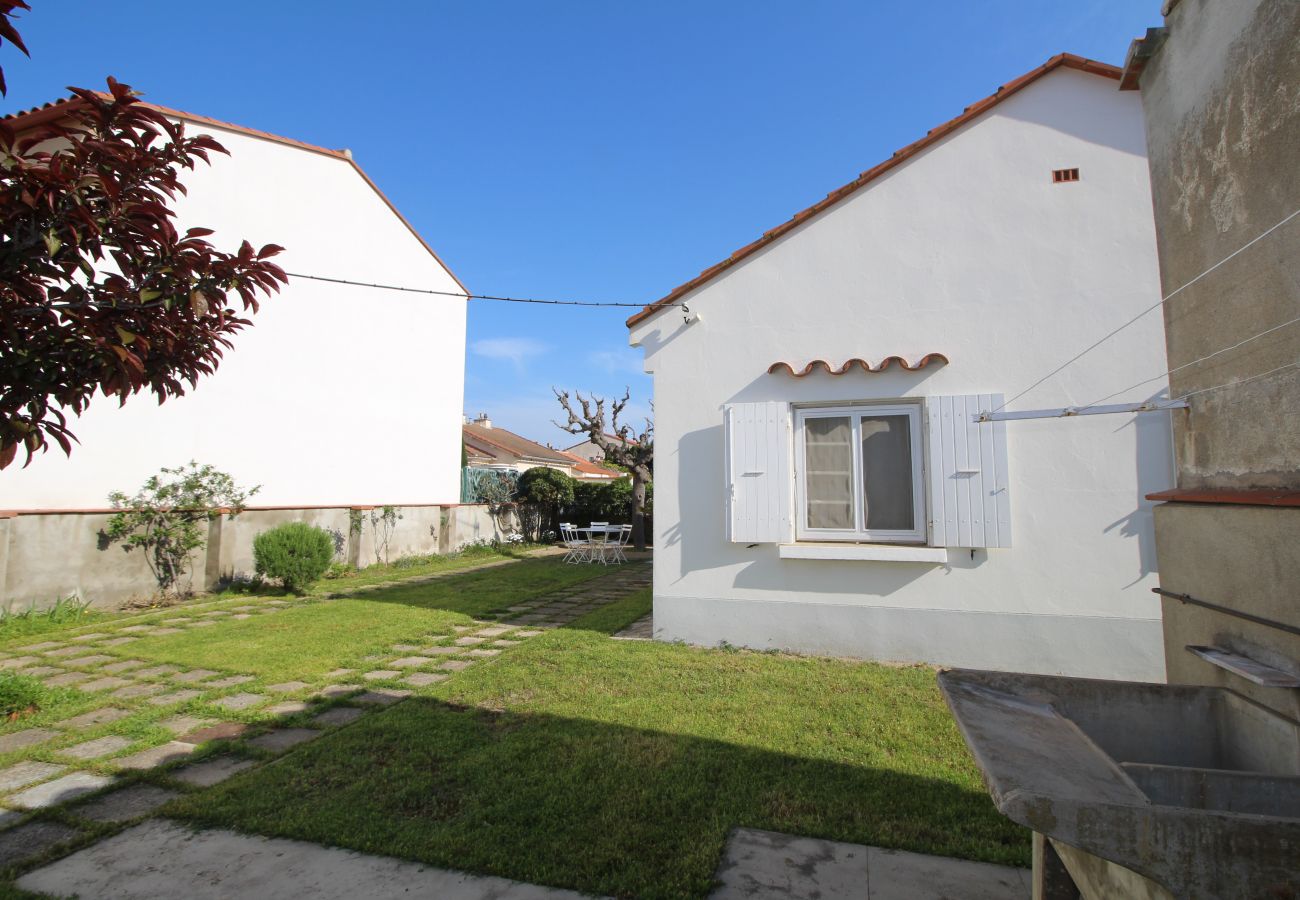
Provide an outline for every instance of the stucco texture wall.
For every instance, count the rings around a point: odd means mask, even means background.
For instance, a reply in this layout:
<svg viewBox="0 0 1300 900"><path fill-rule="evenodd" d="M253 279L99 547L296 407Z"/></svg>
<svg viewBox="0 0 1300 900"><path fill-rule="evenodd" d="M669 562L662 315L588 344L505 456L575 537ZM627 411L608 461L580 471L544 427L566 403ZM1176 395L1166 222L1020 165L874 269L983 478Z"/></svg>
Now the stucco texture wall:
<svg viewBox="0 0 1300 900"><path fill-rule="evenodd" d="M1053 673L1160 679L1163 673L1150 505L1142 495L1172 486L1169 422L1165 414L1017 422L1008 424L1013 546L1005 550L949 550L947 564L779 559L777 546L727 543L722 411L725 404L746 401L823 402L1017 392L1159 297L1140 102L1107 78L1058 70L1001 103L990 112L686 296L696 322L671 309L632 328L655 380L656 428L655 626L659 637L867 657ZM1153 314L1012 406L1017 409L1082 405L1165 369L1161 321ZM772 362L920 356L943 352L951 363L914 372L817 374L801 379L765 373ZM1159 378L1110 402L1142 401L1162 390ZM1078 166L1078 183L1053 185L1051 171Z"/></svg>
<svg viewBox="0 0 1300 900"><path fill-rule="evenodd" d="M1164 291L1172 293L1300 208L1300 3L1283 0L1181 0L1167 18L1168 38L1141 75ZM1293 368L1242 385L1193 397L1190 413L1176 418L1179 488L1300 488L1300 368ZM1178 368L1300 316L1300 220L1299 216L1172 298L1164 307L1170 365ZM1246 379L1300 360L1300 327L1291 326L1172 375L1176 395Z"/></svg>
<svg viewBox="0 0 1300 900"><path fill-rule="evenodd" d="M56 450L38 456L28 468L11 467L0 476L0 509L103 507L111 490L132 491L159 468L199 460L230 473L242 485L262 485L255 501L271 505L452 503L458 500L466 302L457 298L414 295L296 279L265 303L214 373L186 395L160 406L150 395L133 396L123 407L101 397L71 426L79 439L69 459ZM177 225L214 227L217 246L234 249L241 239L287 247L276 261L290 272L452 291L460 290L452 278L346 160L232 132L190 124L191 132L210 131L230 152L184 177L190 194L177 202Z"/></svg>

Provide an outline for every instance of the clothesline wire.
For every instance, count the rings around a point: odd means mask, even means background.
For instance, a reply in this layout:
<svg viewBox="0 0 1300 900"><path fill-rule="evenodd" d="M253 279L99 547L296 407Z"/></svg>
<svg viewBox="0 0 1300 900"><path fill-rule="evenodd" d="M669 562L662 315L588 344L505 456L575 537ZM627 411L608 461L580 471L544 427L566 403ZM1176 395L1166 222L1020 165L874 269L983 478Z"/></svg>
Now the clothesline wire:
<svg viewBox="0 0 1300 900"><path fill-rule="evenodd" d="M1100 338L991 411L998 412L1036 388L1111 338L1135 323L1185 290L1198 282L1246 250L1255 245L1300 215L1299 208L1252 239L1201 272L1151 305Z"/></svg>
<svg viewBox="0 0 1300 900"><path fill-rule="evenodd" d="M1296 317L1287 321L1269 328L1226 347L1221 348L1204 356L1128 386L1089 403L1079 409L1084 410L1097 406L1105 401L1148 383L1171 376L1179 372L1241 347L1246 344L1287 327L1300 322L1300 317Z"/></svg>

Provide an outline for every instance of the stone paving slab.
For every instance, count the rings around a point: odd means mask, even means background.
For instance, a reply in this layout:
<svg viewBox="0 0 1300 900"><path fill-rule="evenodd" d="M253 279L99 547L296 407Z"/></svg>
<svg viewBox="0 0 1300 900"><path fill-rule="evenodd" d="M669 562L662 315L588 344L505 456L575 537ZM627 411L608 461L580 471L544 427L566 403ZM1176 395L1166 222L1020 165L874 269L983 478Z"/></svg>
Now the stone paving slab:
<svg viewBox="0 0 1300 900"><path fill-rule="evenodd" d="M34 761L24 761L16 764L0 771L0 793L8 792L51 777L65 770L67 766Z"/></svg>
<svg viewBox="0 0 1300 900"><path fill-rule="evenodd" d="M111 735L84 742L58 751L62 755L84 760L96 759L125 749L133 743L131 739L119 736Z"/></svg>
<svg viewBox="0 0 1300 900"><path fill-rule="evenodd" d="M293 693L310 687L310 684L302 681L290 681L286 682L267 686L266 690L273 693Z"/></svg>
<svg viewBox="0 0 1300 900"><path fill-rule="evenodd" d="M709 900L921 900L1030 900L1028 870L797 836L761 830L739 828L732 831L715 875L715 888Z"/></svg>
<svg viewBox="0 0 1300 900"><path fill-rule="evenodd" d="M148 701L151 705L163 706L183 703L196 698L202 695L202 691L189 689L191 690L180 690L152 697Z"/></svg>
<svg viewBox="0 0 1300 900"><path fill-rule="evenodd" d="M369 705L387 706L413 694L411 690L399 689L381 689L368 691L353 698L353 702Z"/></svg>
<svg viewBox="0 0 1300 900"><path fill-rule="evenodd" d="M329 685L317 692L316 696L327 698L343 697L363 689L362 685L354 684L336 684L334 685Z"/></svg>
<svg viewBox="0 0 1300 900"><path fill-rule="evenodd" d="M213 724L212 720L190 715L177 715L156 722L155 724L177 735L188 733Z"/></svg>
<svg viewBox="0 0 1300 900"><path fill-rule="evenodd" d="M448 660L440 664L438 668L453 671L460 671L474 664L472 660Z"/></svg>
<svg viewBox="0 0 1300 900"><path fill-rule="evenodd" d="M100 790L109 786L114 782L114 778L82 771L68 774L56 779L29 788L8 798L6 802L19 808L30 809L44 808L68 802L80 796Z"/></svg>
<svg viewBox="0 0 1300 900"><path fill-rule="evenodd" d="M279 728L246 741L249 745L262 749L275 752L286 750L319 737L323 732L307 728Z"/></svg>
<svg viewBox="0 0 1300 900"><path fill-rule="evenodd" d="M257 765L257 761L250 759L232 756L220 756L184 766L169 773L170 777L195 787L209 787L226 780L239 772Z"/></svg>
<svg viewBox="0 0 1300 900"><path fill-rule="evenodd" d="M0 834L0 866L9 866L39 855L56 846L74 838L78 833L76 829L58 823L42 821L34 821Z"/></svg>
<svg viewBox="0 0 1300 900"><path fill-rule="evenodd" d="M201 681L216 675L220 673L213 670L201 669L195 669L173 676L171 680L178 683L191 683Z"/></svg>
<svg viewBox="0 0 1300 900"><path fill-rule="evenodd" d="M18 648L15 649L23 653L30 653L43 651L57 648L63 646L62 642L54 641L47 641Z"/></svg>
<svg viewBox="0 0 1300 900"><path fill-rule="evenodd" d="M87 656L64 660L64 664L68 666L83 667L93 666L101 663L113 661L114 657L101 654L93 654Z"/></svg>
<svg viewBox="0 0 1300 900"><path fill-rule="evenodd" d="M400 680L406 683L418 687L422 687L444 681L450 677L447 673L440 673L418 672L408 675Z"/></svg>
<svg viewBox="0 0 1300 900"><path fill-rule="evenodd" d="M108 706L86 712L57 723L55 727L78 730L116 721L131 715L131 710Z"/></svg>
<svg viewBox="0 0 1300 900"><path fill-rule="evenodd" d="M196 744L217 740L229 740L239 737L249 728L248 724L235 722L225 722L206 726L179 736L186 742Z"/></svg>
<svg viewBox="0 0 1300 900"><path fill-rule="evenodd" d="M124 757L114 760L113 764L123 769L142 770L150 769L183 759L196 750L196 745L192 743L176 741L171 741L164 744Z"/></svg>
<svg viewBox="0 0 1300 900"><path fill-rule="evenodd" d="M51 650L44 651L44 655L48 657L61 658L83 654L86 652L86 647L74 645Z"/></svg>
<svg viewBox="0 0 1300 900"><path fill-rule="evenodd" d="M462 637L455 640L454 643L458 646L464 647L476 645L485 642L485 638L469 636L470 637Z"/></svg>
<svg viewBox="0 0 1300 900"><path fill-rule="evenodd" d="M340 706L329 709L313 717L312 722L323 726L334 727L349 724L364 715L364 711L353 707Z"/></svg>
<svg viewBox="0 0 1300 900"><path fill-rule="evenodd" d="M244 835L224 830L195 830L164 819L152 819L23 876L17 883L22 889L58 896L74 895L112 900L173 900L182 884L186 900L225 900L236 897L255 897L259 900L296 900L305 896L319 900L409 900L415 896L444 900L580 900L584 895L492 877L469 875L419 864L297 841Z"/></svg>
<svg viewBox="0 0 1300 900"><path fill-rule="evenodd" d="M140 783L119 789L69 810L73 815L99 823L121 823L151 813L162 805L179 796L178 792L153 785Z"/></svg>
<svg viewBox="0 0 1300 900"><path fill-rule="evenodd" d="M0 736L0 753L6 753L44 743L62 735L58 731L46 728L32 728Z"/></svg>
<svg viewBox="0 0 1300 900"><path fill-rule="evenodd" d="M492 657L500 654L502 650L496 649L491 649L475 648L468 651L468 655L473 657L484 658Z"/></svg>
<svg viewBox="0 0 1300 900"><path fill-rule="evenodd" d="M231 710L241 710L253 707L261 703L266 699L263 695L254 693L239 693L214 700L212 704Z"/></svg>
<svg viewBox="0 0 1300 900"><path fill-rule="evenodd" d="M277 716L287 716L307 711L312 707L310 702L298 700L292 700L276 703L262 711L267 714Z"/></svg>
<svg viewBox="0 0 1300 900"><path fill-rule="evenodd" d="M151 696L162 692L167 689L165 685L154 683L145 683L143 684L133 684L113 692L111 696L126 699L138 698Z"/></svg>
<svg viewBox="0 0 1300 900"><path fill-rule="evenodd" d="M22 669L20 673L26 676L38 678L62 673L64 669L58 667L41 665Z"/></svg>
<svg viewBox="0 0 1300 900"><path fill-rule="evenodd" d="M411 656L395 659L389 662L390 666L397 669L414 668L418 668L429 664L433 661L424 656Z"/></svg>
<svg viewBox="0 0 1300 900"><path fill-rule="evenodd" d="M137 640L137 638L129 636L124 636L101 642L100 646L109 647L117 647Z"/></svg>
<svg viewBox="0 0 1300 900"><path fill-rule="evenodd" d="M125 687L133 683L128 680L117 676L110 675L77 684L78 689L85 692L95 692L111 690Z"/></svg>
<svg viewBox="0 0 1300 900"><path fill-rule="evenodd" d="M133 677L145 678L170 675L180 672L178 667L170 665L158 665L138 670L133 673Z"/></svg>
<svg viewBox="0 0 1300 900"><path fill-rule="evenodd" d="M340 668L327 673L322 677L329 679L340 678L350 674L353 674L355 670L346 668Z"/></svg>
<svg viewBox="0 0 1300 900"><path fill-rule="evenodd" d="M66 672L66 673L48 678L42 680L45 685L58 687L73 685L91 678L88 673L80 672Z"/></svg>
<svg viewBox="0 0 1300 900"><path fill-rule="evenodd" d="M101 671L112 674L116 674L146 665L144 661L132 659L129 659L101 667Z"/></svg>
<svg viewBox="0 0 1300 900"><path fill-rule="evenodd" d="M462 652L462 648L451 646L434 646L425 648L419 651L423 655L429 656L444 655L453 655Z"/></svg>
<svg viewBox="0 0 1300 900"><path fill-rule="evenodd" d="M209 682L203 686L207 689L222 689L239 685L255 680L254 676L248 675L234 675L218 680Z"/></svg>

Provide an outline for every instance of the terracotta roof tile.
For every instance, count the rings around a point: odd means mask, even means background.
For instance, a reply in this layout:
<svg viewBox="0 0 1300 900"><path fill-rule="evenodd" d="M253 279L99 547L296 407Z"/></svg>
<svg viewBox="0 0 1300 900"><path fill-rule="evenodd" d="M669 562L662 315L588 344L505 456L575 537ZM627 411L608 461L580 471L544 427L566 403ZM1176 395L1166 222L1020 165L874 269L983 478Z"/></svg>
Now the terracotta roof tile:
<svg viewBox="0 0 1300 900"><path fill-rule="evenodd" d="M893 355L886 357L874 366L863 358L851 358L837 368L822 359L814 359L797 371L793 363L782 361L774 362L767 370L769 374L777 374L783 371L797 378L804 377L819 369L833 375L843 375L853 370L859 369L868 373L876 373L883 372L895 363L906 371L917 371L931 364L942 365L948 364L949 360L944 354L931 353L921 357L914 365L901 356Z"/></svg>
<svg viewBox="0 0 1300 900"><path fill-rule="evenodd" d="M726 259L704 270L696 277L674 289L664 297L650 304L627 319L626 326L632 327L660 311L766 245L771 243L807 220L838 202L989 110L994 106L1045 75L1059 68L1068 68L1116 80L1120 79L1122 70L1117 67L1064 52L1053 57L1041 66L1001 86L991 95L965 108L962 114L928 131L924 137L894 152L890 158L861 173L857 179L827 194L825 199L797 213L789 220L765 232L756 240L736 251Z"/></svg>
<svg viewBox="0 0 1300 900"><path fill-rule="evenodd" d="M536 459L563 465L570 465L572 460L560 451L549 448L509 431L498 427L487 428L471 423L462 425L464 442L472 449L479 446L498 458L502 455L493 450L504 450L507 454L523 459Z"/></svg>

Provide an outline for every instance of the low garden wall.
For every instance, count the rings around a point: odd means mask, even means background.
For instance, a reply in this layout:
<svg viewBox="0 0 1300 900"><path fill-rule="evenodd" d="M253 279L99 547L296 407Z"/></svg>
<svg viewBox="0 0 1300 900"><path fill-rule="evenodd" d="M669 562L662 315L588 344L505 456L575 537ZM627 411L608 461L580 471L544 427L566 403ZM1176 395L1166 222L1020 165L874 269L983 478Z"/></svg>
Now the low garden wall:
<svg viewBox="0 0 1300 900"><path fill-rule="evenodd" d="M209 523L207 544L194 553L189 570L193 591L213 590L229 579L253 575L252 543L255 535L284 522L300 521L326 529L335 536L336 560L361 567L385 560L396 560L404 556L452 553L470 544L491 541L516 528L513 522L495 522L486 505L472 504L398 506L384 548L382 507L248 507L235 518L219 517ZM114 608L156 595L157 585L142 550L125 551L122 544L108 544L103 537L113 510L0 512L0 608L13 610L51 606L59 599L75 595L97 607Z"/></svg>

